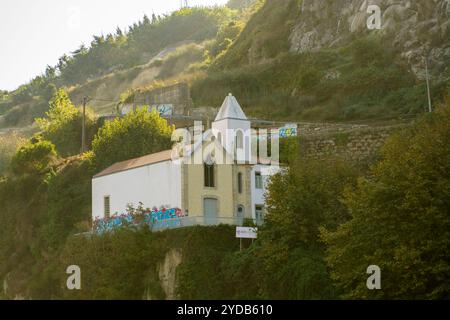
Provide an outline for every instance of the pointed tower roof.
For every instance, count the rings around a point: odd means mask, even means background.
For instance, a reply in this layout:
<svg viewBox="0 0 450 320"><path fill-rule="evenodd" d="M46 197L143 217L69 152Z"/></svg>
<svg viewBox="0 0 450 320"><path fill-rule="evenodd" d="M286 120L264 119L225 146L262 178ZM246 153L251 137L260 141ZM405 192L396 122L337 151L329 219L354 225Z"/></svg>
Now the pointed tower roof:
<svg viewBox="0 0 450 320"><path fill-rule="evenodd" d="M243 111L241 107L234 96L230 93L229 94L225 99L219 111L215 120L215 121L219 121L225 119L230 119L247 120L247 118Z"/></svg>

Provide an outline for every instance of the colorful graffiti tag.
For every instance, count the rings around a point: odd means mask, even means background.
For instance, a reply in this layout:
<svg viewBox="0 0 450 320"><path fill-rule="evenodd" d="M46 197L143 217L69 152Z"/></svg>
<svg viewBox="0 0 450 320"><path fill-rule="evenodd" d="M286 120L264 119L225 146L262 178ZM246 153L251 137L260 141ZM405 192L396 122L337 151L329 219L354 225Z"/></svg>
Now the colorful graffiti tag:
<svg viewBox="0 0 450 320"><path fill-rule="evenodd" d="M296 137L298 134L298 128L297 124L288 124L284 127L279 129L279 135L281 138Z"/></svg>
<svg viewBox="0 0 450 320"><path fill-rule="evenodd" d="M154 105L149 108L149 111L153 111L155 110L162 116L168 116L173 115L173 105L171 104L162 104L160 105Z"/></svg>
<svg viewBox="0 0 450 320"><path fill-rule="evenodd" d="M168 209L164 208L159 210L144 211L141 215L125 214L112 216L112 217L100 219L96 219L93 224L93 231L99 233L113 230L113 229L125 226L137 226L137 227L146 225L150 226L154 230L181 227L183 217L187 217L187 214L184 214L180 208L174 208Z"/></svg>

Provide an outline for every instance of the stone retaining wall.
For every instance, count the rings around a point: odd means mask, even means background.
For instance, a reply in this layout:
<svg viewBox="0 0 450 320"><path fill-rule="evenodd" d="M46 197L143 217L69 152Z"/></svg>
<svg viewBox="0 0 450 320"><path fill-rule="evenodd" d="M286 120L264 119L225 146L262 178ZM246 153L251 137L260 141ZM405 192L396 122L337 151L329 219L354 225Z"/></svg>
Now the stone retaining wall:
<svg viewBox="0 0 450 320"><path fill-rule="evenodd" d="M309 157L320 158L332 155L337 155L352 161L366 161L376 156L380 148L391 134L408 126L406 125L398 125L400 126L378 127L366 127L343 131L328 132L323 134L309 135L300 136L301 143L300 152Z"/></svg>

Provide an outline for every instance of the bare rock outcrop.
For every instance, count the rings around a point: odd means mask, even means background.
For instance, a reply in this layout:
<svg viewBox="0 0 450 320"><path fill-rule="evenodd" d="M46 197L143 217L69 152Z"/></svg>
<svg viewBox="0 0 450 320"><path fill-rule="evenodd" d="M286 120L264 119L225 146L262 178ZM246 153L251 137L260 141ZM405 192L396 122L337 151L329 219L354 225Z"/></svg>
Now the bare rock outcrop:
<svg viewBox="0 0 450 320"><path fill-rule="evenodd" d="M319 50L325 48L345 45L357 37L375 33L380 35L386 40L386 44L393 47L400 52L402 58L410 65L412 70L419 78L423 78L424 68L424 57L428 55L432 69L441 71L448 67L448 62L450 58L450 0L303 0L298 17L290 37L291 45L291 51L300 53ZM368 30L367 21L371 14L368 10L369 5L377 5L381 10L381 30Z"/></svg>

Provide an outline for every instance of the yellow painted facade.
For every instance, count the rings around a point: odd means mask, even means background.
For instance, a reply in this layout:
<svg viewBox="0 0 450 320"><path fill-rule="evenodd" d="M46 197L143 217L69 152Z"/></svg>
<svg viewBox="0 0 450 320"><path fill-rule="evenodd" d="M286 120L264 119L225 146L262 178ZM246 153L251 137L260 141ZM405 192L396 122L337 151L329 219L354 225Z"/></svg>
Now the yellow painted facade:
<svg viewBox="0 0 450 320"><path fill-rule="evenodd" d="M203 217L205 209L204 206L204 198L217 200L217 217L225 223L239 216L238 209L241 206L242 218L251 218L251 192L250 179L251 167L243 164L229 163L231 164L218 164L214 165L214 173L215 187L205 187L205 174L204 165L200 164L183 164L182 183L182 196L183 210L187 212L192 217ZM242 173L242 187L240 193L238 186L238 174ZM216 153L220 151L216 148ZM194 154L191 159L195 158Z"/></svg>

